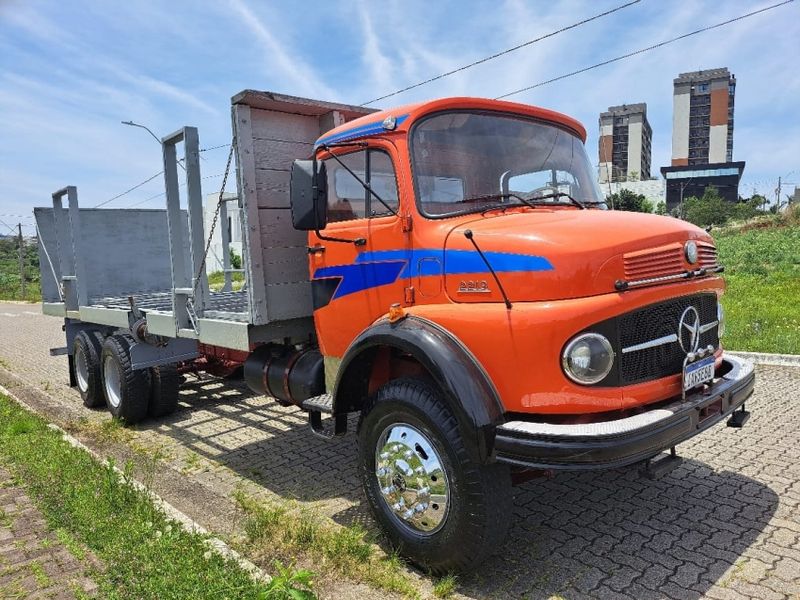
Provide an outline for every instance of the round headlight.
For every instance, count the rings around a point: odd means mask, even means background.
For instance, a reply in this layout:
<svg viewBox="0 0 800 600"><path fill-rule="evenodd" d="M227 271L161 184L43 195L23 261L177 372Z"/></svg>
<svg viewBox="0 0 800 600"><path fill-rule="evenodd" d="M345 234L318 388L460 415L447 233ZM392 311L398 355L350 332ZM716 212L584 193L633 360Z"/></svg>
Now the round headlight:
<svg viewBox="0 0 800 600"><path fill-rule="evenodd" d="M613 365L614 359L613 349L609 341L602 335L595 333L586 333L574 337L566 346L562 355L562 368L568 377L579 384L590 385L599 382L607 376Z"/></svg>
<svg viewBox="0 0 800 600"><path fill-rule="evenodd" d="M696 243L693 241L687 241L684 247L685 257L689 264L695 264L698 259L698 252Z"/></svg>
<svg viewBox="0 0 800 600"><path fill-rule="evenodd" d="M724 311L722 305L718 302L717 308L718 334L718 338L722 338L725 333L725 316Z"/></svg>

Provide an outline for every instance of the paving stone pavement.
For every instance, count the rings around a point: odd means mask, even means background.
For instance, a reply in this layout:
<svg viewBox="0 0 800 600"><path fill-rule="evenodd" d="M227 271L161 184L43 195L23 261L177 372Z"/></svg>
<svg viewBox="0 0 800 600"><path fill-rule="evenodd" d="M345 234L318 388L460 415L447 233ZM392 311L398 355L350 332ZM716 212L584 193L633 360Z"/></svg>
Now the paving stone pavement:
<svg viewBox="0 0 800 600"><path fill-rule="evenodd" d="M535 479L515 488L513 524L508 542L479 572L459 577L458 595L471 598L711 598L720 600L800 598L800 423L797 418L800 395L800 368L770 366L758 367L756 392L747 405L753 416L741 431L719 426L682 444L678 450L685 460L679 468L656 482L640 478L635 467L611 471L560 474L551 479ZM225 382L190 380L184 387L179 411L165 419L145 424L132 434L136 444L161 450L170 466L193 487L228 494L240 487L257 496L295 499L341 523L359 522L371 526L355 471L355 440L352 434L328 443L309 434L304 414ZM96 423L109 419L107 412L84 410L75 391L68 388L66 357L49 357L47 349L65 343L58 319L35 314L30 305L0 304L0 366L22 376L28 384L48 393L55 409Z"/></svg>
<svg viewBox="0 0 800 600"><path fill-rule="evenodd" d="M61 600L76 598L76 590L86 597L95 595L98 586L86 574L87 568L96 568L100 565L90 554L82 551L79 559L48 529L46 521L22 488L7 470L0 466L0 599L22 599L35 598Z"/></svg>

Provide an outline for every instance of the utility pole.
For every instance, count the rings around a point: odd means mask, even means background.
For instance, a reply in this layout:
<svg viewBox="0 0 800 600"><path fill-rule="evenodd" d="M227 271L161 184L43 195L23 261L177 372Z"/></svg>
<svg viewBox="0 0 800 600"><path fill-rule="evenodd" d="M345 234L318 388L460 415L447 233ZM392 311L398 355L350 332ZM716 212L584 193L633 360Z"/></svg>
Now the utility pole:
<svg viewBox="0 0 800 600"><path fill-rule="evenodd" d="M22 233L22 225L20 222L18 225L19 257L19 267L20 271L21 291L21 299L24 301L26 292L25 276L24 267L24 243Z"/></svg>
<svg viewBox="0 0 800 600"><path fill-rule="evenodd" d="M776 212L779 211L781 203L781 195L782 179L780 176L778 179L778 184L776 190Z"/></svg>

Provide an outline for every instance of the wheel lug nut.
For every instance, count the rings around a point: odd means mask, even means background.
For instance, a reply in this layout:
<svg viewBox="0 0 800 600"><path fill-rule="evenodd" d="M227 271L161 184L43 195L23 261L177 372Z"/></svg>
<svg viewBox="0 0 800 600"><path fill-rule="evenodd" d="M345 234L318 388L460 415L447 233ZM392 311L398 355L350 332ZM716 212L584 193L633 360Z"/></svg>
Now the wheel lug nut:
<svg viewBox="0 0 800 600"><path fill-rule="evenodd" d="M383 496L388 496L390 495L396 491L395 485L391 485L380 489Z"/></svg>
<svg viewBox="0 0 800 600"><path fill-rule="evenodd" d="M430 492L430 488L428 487L423 487L419 489L417 493L418 497L426 497L428 496Z"/></svg>
<svg viewBox="0 0 800 600"><path fill-rule="evenodd" d="M425 473L425 468L422 466L415 468L415 471L417 475L424 475Z"/></svg>
<svg viewBox="0 0 800 600"><path fill-rule="evenodd" d="M412 459L414 455L414 454L411 450L407 450L404 454L404 457L408 460Z"/></svg>
<svg viewBox="0 0 800 600"><path fill-rule="evenodd" d="M417 513L421 513L427 510L428 508L428 504L426 503L419 503L414 507L414 511Z"/></svg>
<svg viewBox="0 0 800 600"><path fill-rule="evenodd" d="M388 452L383 452L380 454L380 458L384 460L385 460L389 459L390 455L390 453Z"/></svg>
<svg viewBox="0 0 800 600"><path fill-rule="evenodd" d="M389 469L385 467L380 467L376 472L376 473L378 477L383 477L389 474L390 470Z"/></svg>
<svg viewBox="0 0 800 600"><path fill-rule="evenodd" d="M411 509L410 509L403 513L402 517L404 520L408 520L412 518L415 514L415 510Z"/></svg>

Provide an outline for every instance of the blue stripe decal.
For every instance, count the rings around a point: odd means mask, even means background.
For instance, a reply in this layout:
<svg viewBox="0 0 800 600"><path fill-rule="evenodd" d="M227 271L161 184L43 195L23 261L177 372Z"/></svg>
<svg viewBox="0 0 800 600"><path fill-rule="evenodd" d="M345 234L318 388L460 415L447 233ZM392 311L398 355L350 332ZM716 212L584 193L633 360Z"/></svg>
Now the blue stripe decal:
<svg viewBox="0 0 800 600"><path fill-rule="evenodd" d="M414 249L416 250L392 250L361 253L353 264L324 267L316 270L312 279L340 278L341 282L332 298L335 299L376 287L393 283L399 279L408 279L417 275L437 275L441 273L432 259L444 262L443 270L445 274L455 275L470 273L490 273L486 265L477 252L469 250ZM535 272L553 270L552 264L544 257L532 255L498 252L485 252L484 254L496 272Z"/></svg>
<svg viewBox="0 0 800 600"><path fill-rule="evenodd" d="M352 140L357 138L380 134L386 131L383 126L383 118L382 120L367 124L335 134L318 139L314 146L315 150L323 144L329 144ZM396 117L396 125L399 126L408 118L408 114Z"/></svg>

